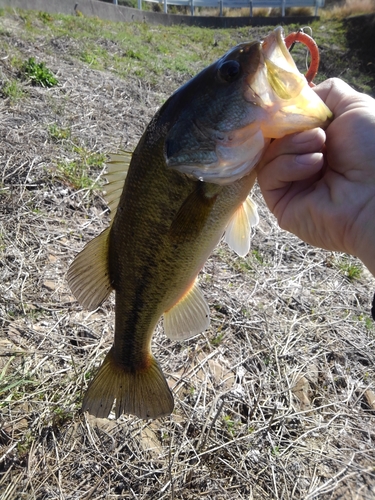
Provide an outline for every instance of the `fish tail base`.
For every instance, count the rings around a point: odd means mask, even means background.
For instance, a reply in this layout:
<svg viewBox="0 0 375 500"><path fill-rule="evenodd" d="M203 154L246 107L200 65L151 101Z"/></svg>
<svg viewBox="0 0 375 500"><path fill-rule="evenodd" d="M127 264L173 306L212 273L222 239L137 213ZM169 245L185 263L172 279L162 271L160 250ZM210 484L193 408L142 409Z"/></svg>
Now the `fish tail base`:
<svg viewBox="0 0 375 500"><path fill-rule="evenodd" d="M90 384L83 400L82 409L99 418L107 418L115 401L115 413L117 419L123 413L129 413L144 419L157 418L171 414L174 406L173 397L166 380L158 363L151 353L146 367L139 370L130 370L115 361L112 348L108 353L95 377Z"/></svg>

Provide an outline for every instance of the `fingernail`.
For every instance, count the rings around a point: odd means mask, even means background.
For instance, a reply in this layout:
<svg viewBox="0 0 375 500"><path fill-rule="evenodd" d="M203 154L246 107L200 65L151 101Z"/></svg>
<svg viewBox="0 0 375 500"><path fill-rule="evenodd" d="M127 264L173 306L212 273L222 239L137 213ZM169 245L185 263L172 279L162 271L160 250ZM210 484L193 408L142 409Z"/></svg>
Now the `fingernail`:
<svg viewBox="0 0 375 500"><path fill-rule="evenodd" d="M319 135L323 132L322 129L317 128L309 130L305 131L304 131L294 135L292 139L292 142L298 144L312 141L313 140Z"/></svg>
<svg viewBox="0 0 375 500"><path fill-rule="evenodd" d="M323 154L319 152L315 153L311 153L302 155L296 155L295 159L296 163L306 166L312 166L322 161L323 159Z"/></svg>

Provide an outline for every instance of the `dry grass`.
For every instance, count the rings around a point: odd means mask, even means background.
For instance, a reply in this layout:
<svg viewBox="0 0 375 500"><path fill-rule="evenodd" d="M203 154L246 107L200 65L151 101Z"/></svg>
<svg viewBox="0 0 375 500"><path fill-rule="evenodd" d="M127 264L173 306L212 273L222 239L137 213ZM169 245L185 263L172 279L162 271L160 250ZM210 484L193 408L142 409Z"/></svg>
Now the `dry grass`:
<svg viewBox="0 0 375 500"><path fill-rule="evenodd" d="M374 0L346 0L343 2L334 3L331 7L319 11L322 19L328 19L332 18L341 19L353 15L366 14L370 14L375 12L375 4Z"/></svg>
<svg viewBox="0 0 375 500"><path fill-rule="evenodd" d="M171 74L151 89L135 77L122 80L109 70L97 71L75 58L79 42L70 38L26 43L22 38L23 22L16 14L1 19L7 42L25 57L40 57L57 76L61 86L48 89L22 84L26 97L14 101L3 99L0 121L0 252L0 499L212 499L371 499L375 497L375 407L371 398L375 389L375 328L368 314L375 281L355 259L314 249L279 229L256 189L255 198L260 207L261 223L254 236L251 256L244 260L234 256L222 243L206 265L199 279L212 310L212 327L202 335L183 344L167 340L159 326L152 346L175 394L176 408L171 417L147 423L130 416L101 421L78 413L84 388L113 340L113 299L93 313L83 311L71 295L64 276L75 254L108 224L108 214L99 188L93 187L104 167L99 163L90 167L84 188L76 188L57 166L63 162L82 162L82 150L101 155L122 148L133 148L160 103L181 83ZM4 59L2 78L15 77L8 60Z"/></svg>

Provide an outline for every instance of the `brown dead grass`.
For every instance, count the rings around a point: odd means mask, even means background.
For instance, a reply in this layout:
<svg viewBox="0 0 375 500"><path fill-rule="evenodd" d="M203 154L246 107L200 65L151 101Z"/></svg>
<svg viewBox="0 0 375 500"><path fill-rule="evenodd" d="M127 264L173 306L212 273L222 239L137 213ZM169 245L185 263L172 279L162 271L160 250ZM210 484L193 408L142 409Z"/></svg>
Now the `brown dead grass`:
<svg viewBox="0 0 375 500"><path fill-rule="evenodd" d="M64 277L71 261L84 244L108 225L108 216L100 189L75 189L55 167L60 159L76 160L78 146L100 154L134 146L161 101L179 85L171 76L151 90L138 79L121 80L109 71L98 72L74 58L77 48L73 39L48 45L23 43L21 19L7 15L7 39L26 57L38 55L57 75L61 86L46 90L23 83L28 97L13 103L8 98L1 103L0 132L1 183L0 224L0 495L1 499L251 499L371 499L375 497L375 410L371 397L375 388L375 328L369 317L370 299L374 290L374 279L352 258L315 249L279 229L256 188L255 198L260 207L261 223L254 235L251 255L246 259L237 258L221 243L199 277L213 315L210 330L183 344L167 340L159 326L152 346L174 392L177 407L170 417L148 423L131 416L100 420L79 413L82 394L94 369L99 365L113 338L113 298L93 313L84 312L71 295ZM72 130L68 139L54 140L48 132L51 123ZM103 170L100 164L89 171L94 182ZM12 77L12 67L4 62L3 75ZM359 277L348 279L348 271L358 269Z"/></svg>
<svg viewBox="0 0 375 500"><path fill-rule="evenodd" d="M320 13L323 19L328 19L332 18L341 19L353 15L367 14L371 14L375 13L375 2L372 0L345 0L345 2L339 2L332 4L329 8L322 10L321 8Z"/></svg>

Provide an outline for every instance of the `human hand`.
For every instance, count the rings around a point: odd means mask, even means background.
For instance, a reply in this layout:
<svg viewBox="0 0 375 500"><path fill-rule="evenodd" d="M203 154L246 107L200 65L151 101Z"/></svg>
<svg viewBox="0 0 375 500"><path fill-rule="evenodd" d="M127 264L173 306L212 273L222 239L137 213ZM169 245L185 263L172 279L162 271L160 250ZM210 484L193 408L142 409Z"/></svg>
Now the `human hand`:
<svg viewBox="0 0 375 500"><path fill-rule="evenodd" d="M258 181L267 205L277 218L280 227L293 233L312 245L330 250L342 251L359 257L375 276L375 99L355 91L349 85L338 79L330 79L314 88L333 113L334 118L326 130L316 129L286 136L271 143L258 167Z"/></svg>

